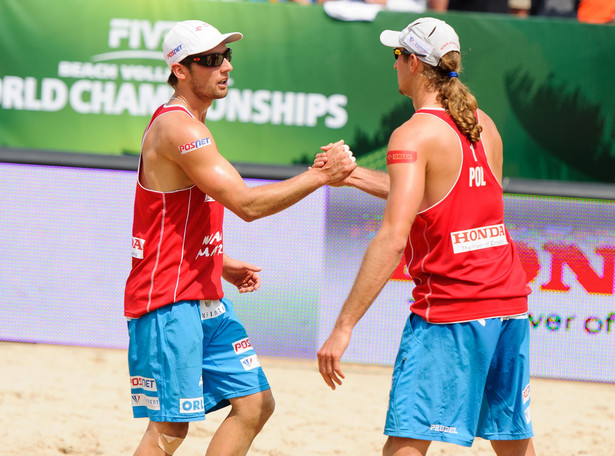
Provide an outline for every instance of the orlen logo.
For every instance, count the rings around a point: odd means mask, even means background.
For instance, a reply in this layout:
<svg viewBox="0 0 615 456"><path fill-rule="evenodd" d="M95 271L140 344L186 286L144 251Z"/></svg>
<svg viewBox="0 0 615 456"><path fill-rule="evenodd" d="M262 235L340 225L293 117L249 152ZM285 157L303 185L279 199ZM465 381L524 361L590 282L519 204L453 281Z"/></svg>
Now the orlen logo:
<svg viewBox="0 0 615 456"><path fill-rule="evenodd" d="M180 398L180 413L184 414L189 413L194 413L204 411L204 403L203 396L199 398L192 398L186 399Z"/></svg>
<svg viewBox="0 0 615 456"><path fill-rule="evenodd" d="M154 379L150 378L143 377L137 376L133 376L135 377L130 377L131 388L138 388L149 391L157 391L156 383Z"/></svg>
<svg viewBox="0 0 615 456"><path fill-rule="evenodd" d="M179 150L181 154L184 154L191 151L209 145L211 142L211 138L207 137L185 144L179 146Z"/></svg>
<svg viewBox="0 0 615 456"><path fill-rule="evenodd" d="M145 240L137 237L132 237L132 257L139 259L143 259L143 251Z"/></svg>
<svg viewBox="0 0 615 456"><path fill-rule="evenodd" d="M242 365L245 370L250 370L261 366L259 361L256 355L255 354L242 359L241 360Z"/></svg>
<svg viewBox="0 0 615 456"><path fill-rule="evenodd" d="M250 341L247 337L245 338L237 341L232 344L234 350L236 354L240 354L252 349L252 346Z"/></svg>

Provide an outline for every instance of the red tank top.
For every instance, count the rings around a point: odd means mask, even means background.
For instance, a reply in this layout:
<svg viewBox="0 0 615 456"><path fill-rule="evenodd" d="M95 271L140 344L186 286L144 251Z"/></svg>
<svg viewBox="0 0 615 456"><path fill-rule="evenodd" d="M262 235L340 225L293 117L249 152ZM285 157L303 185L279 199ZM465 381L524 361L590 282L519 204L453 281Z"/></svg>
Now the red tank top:
<svg viewBox="0 0 615 456"><path fill-rule="evenodd" d="M141 185L138 176L135 199L132 238L132 269L127 280L125 291L125 315L135 318L168 304L182 300L219 299L223 296L221 281L223 258L222 232L224 207L195 186L171 192L162 192L150 190ZM160 116L172 111L182 111L191 116L182 106L169 106L163 105L155 112L144 134L144 139L154 121Z"/></svg>
<svg viewBox="0 0 615 456"><path fill-rule="evenodd" d="M432 323L452 323L494 317L515 315L527 312L527 296L531 291L513 242L503 222L504 217L503 190L489 166L482 141L472 145L459 130L450 116L442 109L420 109L415 115L433 115L444 121L458 135L461 148L462 162L459 174L455 183L443 199L429 208L418 213L411 229L404 256L408 261L408 270L415 284L410 310Z"/></svg>

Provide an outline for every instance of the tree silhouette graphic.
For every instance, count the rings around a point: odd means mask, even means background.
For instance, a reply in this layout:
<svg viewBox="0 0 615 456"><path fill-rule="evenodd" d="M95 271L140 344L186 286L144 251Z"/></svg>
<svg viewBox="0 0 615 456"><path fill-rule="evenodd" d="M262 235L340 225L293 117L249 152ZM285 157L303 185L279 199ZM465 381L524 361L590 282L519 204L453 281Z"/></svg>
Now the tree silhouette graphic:
<svg viewBox="0 0 615 456"><path fill-rule="evenodd" d="M584 173L597 181L608 182L615 182L615 118L607 118L601 111L600 105L591 103L581 92L580 88L556 83L552 74L542 83L537 82L531 75L516 70L508 72L505 76L506 89L511 108L520 123L529 135L548 153L558 158L572 168Z"/></svg>

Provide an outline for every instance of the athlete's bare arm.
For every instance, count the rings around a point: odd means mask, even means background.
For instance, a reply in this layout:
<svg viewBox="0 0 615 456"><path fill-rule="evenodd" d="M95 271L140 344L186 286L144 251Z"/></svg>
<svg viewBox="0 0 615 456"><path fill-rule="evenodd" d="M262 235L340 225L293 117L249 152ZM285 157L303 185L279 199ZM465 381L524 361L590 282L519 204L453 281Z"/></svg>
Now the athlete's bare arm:
<svg viewBox="0 0 615 456"><path fill-rule="evenodd" d="M389 279L395 268L399 263L414 219L423 201L426 170L429 161L430 147L420 133L414 129L411 122L407 122L392 134L388 147L389 151L408 150L407 159L388 165L387 169L390 177L390 190L385 209L381 227L367 249L357 277L336 321L333 331L318 353L319 369L326 384L334 390L336 384L341 384L343 376L340 366L340 360L349 343L353 328L371 305Z"/></svg>
<svg viewBox="0 0 615 456"><path fill-rule="evenodd" d="M382 199L387 199L390 186L389 177L387 173L382 171L374 170L357 166L347 177L330 185L335 187L344 186L349 186L354 187L362 191ZM325 165L328 159L327 152L333 144L330 144L321 148L323 151L315 156L313 167L321 167Z"/></svg>
<svg viewBox="0 0 615 456"><path fill-rule="evenodd" d="M143 149L143 169L141 175L143 185L154 190L171 191L195 185L247 222L276 213L296 203L323 185L335 182L347 176L357 166L339 141L330 150L328 163L320 169L313 168L288 180L251 188L247 186L235 168L219 153L215 142L208 128L202 123L181 112L171 112L157 119L147 136Z"/></svg>
<svg viewBox="0 0 615 456"><path fill-rule="evenodd" d="M461 167L460 156L460 148L456 136L438 120L430 116L415 116L412 121L416 131L427 132L432 138L433 143L438 150L432 156L433 163L429 170L435 169L427 191L427 196L424 206L428 206L438 201L443 197L453 184L456 171ZM331 185L336 186L351 186L372 195L383 199L387 199L390 187L389 177L387 173L358 166L349 176ZM498 181L502 183L503 145L500 135L494 122L487 114L479 109L479 121L483 129L482 138L489 163ZM322 148L324 152L317 154L314 160L313 167L322 167L327 161L327 152L329 145ZM441 162L439 166L435 167L435 161Z"/></svg>

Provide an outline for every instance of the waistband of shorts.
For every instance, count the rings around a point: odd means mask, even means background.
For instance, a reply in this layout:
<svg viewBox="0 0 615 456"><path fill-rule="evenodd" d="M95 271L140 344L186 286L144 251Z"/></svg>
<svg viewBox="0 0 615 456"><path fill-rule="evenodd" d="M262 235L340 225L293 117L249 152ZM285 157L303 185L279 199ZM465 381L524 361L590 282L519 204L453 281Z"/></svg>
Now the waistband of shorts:
<svg viewBox="0 0 615 456"><path fill-rule="evenodd" d="M173 304L175 304L183 302L192 302L199 305L199 306L203 306L208 307L213 305L217 305L221 304L221 300L220 299L210 300L202 299L200 300L191 300L179 301ZM130 321L137 318L133 317L129 317L127 316L125 320Z"/></svg>
<svg viewBox="0 0 615 456"><path fill-rule="evenodd" d="M488 317L476 319L454 321L448 322L433 322L424 320L431 324L439 325L440 324L444 325L462 323L477 322L482 323L489 320L499 319L503 321L507 320L526 319L530 318L528 312L524 312L524 313L512 315L498 316ZM420 317L417 313L416 315Z"/></svg>
<svg viewBox="0 0 615 456"><path fill-rule="evenodd" d="M212 300L207 300L201 299L203 300L198 300L198 302L201 306L202 305L208 306L213 304L217 304L221 303L220 299Z"/></svg>

